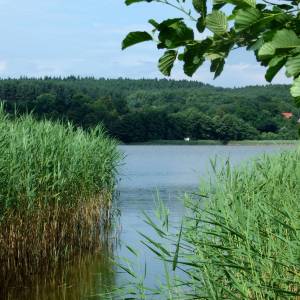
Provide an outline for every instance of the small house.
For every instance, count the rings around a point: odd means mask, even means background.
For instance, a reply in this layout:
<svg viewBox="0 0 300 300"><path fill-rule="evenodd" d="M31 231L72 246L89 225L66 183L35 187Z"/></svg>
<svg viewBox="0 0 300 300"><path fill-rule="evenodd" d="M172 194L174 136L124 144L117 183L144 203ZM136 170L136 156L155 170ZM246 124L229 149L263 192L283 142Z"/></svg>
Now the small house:
<svg viewBox="0 0 300 300"><path fill-rule="evenodd" d="M282 112L281 115L286 119L291 119L293 117L293 113L291 112Z"/></svg>

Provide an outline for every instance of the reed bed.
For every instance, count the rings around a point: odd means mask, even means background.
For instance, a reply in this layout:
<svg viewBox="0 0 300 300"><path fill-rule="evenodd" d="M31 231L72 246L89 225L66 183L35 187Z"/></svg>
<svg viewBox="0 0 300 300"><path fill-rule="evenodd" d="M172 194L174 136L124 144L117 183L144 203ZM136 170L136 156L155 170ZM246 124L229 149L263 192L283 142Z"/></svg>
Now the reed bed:
<svg viewBox="0 0 300 300"><path fill-rule="evenodd" d="M63 125L59 122L37 121L29 115L13 120L8 117L0 106L0 273L1 287L12 282L16 283L26 280L34 274L41 273L46 274L57 268L60 263L84 252L90 252L100 248L102 243L101 239L110 223L111 213L111 206L118 164L121 158L114 141L106 137L100 126L88 132L74 128L71 124Z"/></svg>
<svg viewBox="0 0 300 300"><path fill-rule="evenodd" d="M241 169L232 169L228 163L217 176L217 182L213 187L211 199L205 207L196 206L190 202L191 207L195 210L195 214L189 219L185 238L188 244L194 245L193 250L195 254L190 260L192 268L188 269L188 273L193 279L193 294L211 299L300 299L300 170L300 151L285 152L279 155L264 156L253 163Z"/></svg>
<svg viewBox="0 0 300 300"><path fill-rule="evenodd" d="M198 195L187 198L186 205L189 211L176 235L172 234L173 230L169 223L167 214L160 214L160 219L152 220L146 215L146 222L159 234L157 239L145 238L144 243L165 264L169 265L169 271L164 284L157 290L143 286L139 283L130 289L134 299L249 299L253 300L300 299L300 161L300 150L292 150L276 155L264 156L241 168L232 168L228 161L221 170L217 171L216 162L211 162L217 179L208 184L203 184ZM135 273L132 277L139 278ZM127 266L125 270L132 270Z"/></svg>

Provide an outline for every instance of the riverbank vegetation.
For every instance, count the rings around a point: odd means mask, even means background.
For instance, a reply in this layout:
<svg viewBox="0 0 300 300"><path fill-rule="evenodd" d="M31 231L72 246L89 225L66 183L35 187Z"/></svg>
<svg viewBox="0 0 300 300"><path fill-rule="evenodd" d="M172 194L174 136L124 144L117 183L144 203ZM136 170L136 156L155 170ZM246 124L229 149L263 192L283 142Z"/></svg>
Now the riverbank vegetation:
<svg viewBox="0 0 300 300"><path fill-rule="evenodd" d="M140 280L130 291L131 296L137 293L136 299L213 299L300 299L300 205L299 201L300 193L299 183L300 173L300 153L298 149L275 155L264 156L242 167L232 168L228 162L218 172L216 161L211 162L216 179L209 184L203 184L198 193L186 198L187 215L182 226L178 229L176 235L168 219L167 210L162 209L157 220L152 220L147 216L146 221L158 235L157 239L151 239L143 235L144 243L162 262L165 270L169 270L159 290L148 288L142 285ZM132 278L141 278L132 273ZM134 270L127 266L125 270Z"/></svg>
<svg viewBox="0 0 300 300"><path fill-rule="evenodd" d="M105 228L109 226L111 215L110 211L115 182L115 177L120 157L114 141L106 137L101 127L97 127L89 131L75 128L73 125L47 121L37 121L29 115L11 119L0 107L0 268L1 285L0 290L10 283L16 284L28 280L35 274L41 273L48 274L54 269L58 269L61 262L65 263L74 256L101 248L101 237L104 238Z"/></svg>
<svg viewBox="0 0 300 300"><path fill-rule="evenodd" d="M20 114L33 111L34 116L41 119L62 120L71 122L76 126L84 128L95 128L101 121L109 134L125 143L136 143L154 140L182 140L187 137L193 140L219 140L223 141L248 139L255 140L298 139L297 122L300 116L289 91L289 86L285 85L256 86L240 88L220 88L194 81L154 80L106 79L80 78L72 76L66 78L22 79L6 79L0 80L0 99L6 102L7 112L14 114L16 106ZM292 119L286 119L282 116L282 112L289 112L293 113Z"/></svg>

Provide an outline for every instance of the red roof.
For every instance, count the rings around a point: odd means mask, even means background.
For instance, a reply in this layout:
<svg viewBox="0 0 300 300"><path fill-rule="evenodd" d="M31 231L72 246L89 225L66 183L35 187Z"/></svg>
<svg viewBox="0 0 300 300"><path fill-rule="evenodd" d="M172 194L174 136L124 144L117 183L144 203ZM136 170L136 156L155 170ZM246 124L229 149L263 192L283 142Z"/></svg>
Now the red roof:
<svg viewBox="0 0 300 300"><path fill-rule="evenodd" d="M282 116L287 119L289 119L293 117L293 113L291 112L282 112Z"/></svg>

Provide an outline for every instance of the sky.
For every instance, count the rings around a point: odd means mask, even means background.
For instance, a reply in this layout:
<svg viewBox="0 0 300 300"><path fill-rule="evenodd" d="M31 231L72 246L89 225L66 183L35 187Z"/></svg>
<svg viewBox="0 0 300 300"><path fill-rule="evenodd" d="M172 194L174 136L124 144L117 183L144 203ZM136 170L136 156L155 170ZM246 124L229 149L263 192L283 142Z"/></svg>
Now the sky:
<svg viewBox="0 0 300 300"><path fill-rule="evenodd" d="M131 78L163 78L157 68L157 62L162 52L158 51L154 43L149 42L121 51L121 40L131 31L152 29L146 22L151 18L161 21L169 17L181 17L180 13L164 5L153 3L145 3L128 6L121 0L0 0L0 78L25 76L30 77L53 76L67 76L71 75L116 78L122 77ZM230 87L250 85L262 85L267 84L264 78L264 68L257 63L252 53L245 50L236 50L228 59L224 72L218 79L214 80L207 63L191 79L219 86ZM177 64L170 79L189 79L183 73L181 66ZM272 83L290 83L282 71Z"/></svg>

